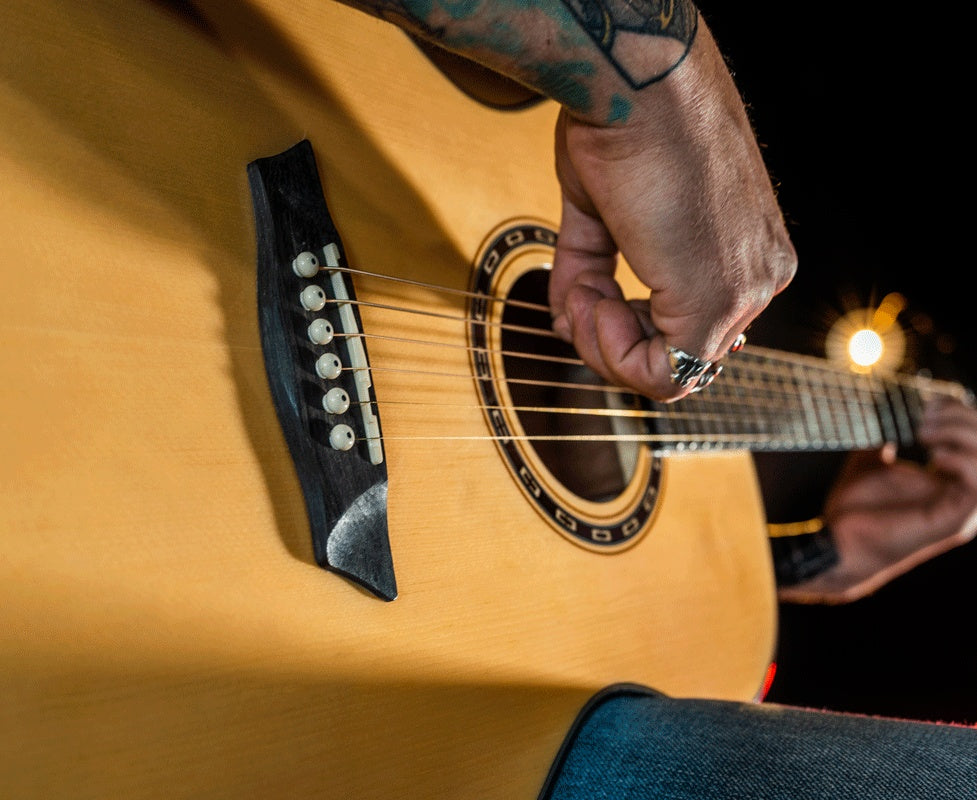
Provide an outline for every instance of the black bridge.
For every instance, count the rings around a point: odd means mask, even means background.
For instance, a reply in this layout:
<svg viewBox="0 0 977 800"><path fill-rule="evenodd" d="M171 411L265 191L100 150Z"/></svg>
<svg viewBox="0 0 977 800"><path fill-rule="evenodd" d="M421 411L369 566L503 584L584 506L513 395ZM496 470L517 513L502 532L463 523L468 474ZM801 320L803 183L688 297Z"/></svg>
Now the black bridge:
<svg viewBox="0 0 977 800"><path fill-rule="evenodd" d="M308 515L316 561L322 567L340 573L386 601L396 599L397 591L387 527L387 478L380 425L369 367L368 356L351 275L338 268L346 263L344 249L326 205L311 144L305 140L279 155L254 161L247 166L257 228L257 280L260 335L273 402L301 484Z"/></svg>

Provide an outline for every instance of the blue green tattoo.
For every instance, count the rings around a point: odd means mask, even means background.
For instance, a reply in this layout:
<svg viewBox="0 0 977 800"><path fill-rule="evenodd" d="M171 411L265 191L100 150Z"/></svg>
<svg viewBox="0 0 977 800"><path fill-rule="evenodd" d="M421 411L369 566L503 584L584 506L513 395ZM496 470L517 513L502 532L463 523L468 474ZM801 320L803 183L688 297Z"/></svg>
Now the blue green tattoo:
<svg viewBox="0 0 977 800"><path fill-rule="evenodd" d="M683 61L693 44L698 26L698 12L691 0L493 0L496 7L518 11L538 11L557 23L557 44L579 56L579 47L589 39L632 89L638 90L665 77ZM529 51L524 36L517 24L500 21L488 30L448 32L437 20L462 21L476 17L486 0L345 0L450 49L463 52L480 49L515 58ZM597 71L596 64L577 59L562 62L540 61L522 66L528 70L527 81L536 88L574 111L593 114L593 100L588 81ZM629 43L643 36L666 37L676 44L667 56L649 63L645 59L628 57L636 51ZM632 102L618 93L610 99L606 117L607 124L621 123L629 118Z"/></svg>
<svg viewBox="0 0 977 800"><path fill-rule="evenodd" d="M633 89L640 89L665 77L682 62L692 47L698 27L698 11L690 0L561 0L572 12L579 23L608 60ZM629 61L627 41L642 36L669 37L679 45L677 56L667 63L650 66L642 62Z"/></svg>
<svg viewBox="0 0 977 800"><path fill-rule="evenodd" d="M628 100L620 95L615 93L611 98L610 103L610 110L606 120L607 124L612 124L626 122L630 115L632 108L632 103Z"/></svg>

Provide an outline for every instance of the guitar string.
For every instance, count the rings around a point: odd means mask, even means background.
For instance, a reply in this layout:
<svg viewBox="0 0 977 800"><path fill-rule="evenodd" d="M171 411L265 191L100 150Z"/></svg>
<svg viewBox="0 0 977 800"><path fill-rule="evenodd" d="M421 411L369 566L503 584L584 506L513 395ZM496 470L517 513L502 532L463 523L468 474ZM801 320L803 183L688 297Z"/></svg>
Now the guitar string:
<svg viewBox="0 0 977 800"><path fill-rule="evenodd" d="M725 423L737 418L728 414L716 413L659 411L633 408L591 407L574 407L518 405L429 402L419 404L413 401L401 400L384 400L380 401L357 401L354 405L362 406L369 405L379 408L395 406L408 406L414 408L421 406L442 409L457 409L487 411L505 411L523 413L605 417L624 420L640 420L663 419L670 421L692 420L702 423L714 422ZM745 417L739 418L754 421L753 417ZM672 433L670 438L674 438L678 433ZM753 431L758 434L765 432ZM743 434L748 432L738 431Z"/></svg>
<svg viewBox="0 0 977 800"><path fill-rule="evenodd" d="M493 350L488 348L447 342L442 342L390 335L358 332L354 333L334 332L334 338L357 338L391 342L402 344L425 346L433 346L446 349L463 350L470 353L482 353L493 355L554 363L559 363L574 366L583 366L584 362L578 357L568 357L537 353L522 352L509 350Z"/></svg>
<svg viewBox="0 0 977 800"><path fill-rule="evenodd" d="M783 371L783 365L778 365L775 361L750 359L751 353L733 356L736 361L728 363L729 371L723 382L713 383L709 392L695 395L693 399L702 404L722 401L741 406L756 402L766 404L773 398L799 402L800 396L817 394L810 376L805 379L810 386L809 392L790 391L784 381L794 381L794 376ZM474 346L372 334L357 333L336 335L464 350L468 352L550 362L573 366L585 366L581 359L487 348ZM884 385L871 386L871 378L822 367L820 371L831 380L819 382L817 389L835 388L848 391L859 389L876 397L885 395ZM575 389L585 391L633 394L633 390L608 384L593 384L547 381L536 379L505 378L506 382L545 388ZM466 380L490 380L490 377L480 377L469 372L457 373L371 365L367 367L343 367L345 371L391 372ZM862 399L859 404L871 407L875 402Z"/></svg>
<svg viewBox="0 0 977 800"><path fill-rule="evenodd" d="M665 407L665 411L644 413L645 419L655 417L677 422L695 420L700 423L727 424L749 428L754 439L760 437L767 441L782 441L786 435L807 442L843 442L861 446L880 442L881 425L875 418L879 401L875 395L884 394L884 390L873 389L867 401L863 398L854 404L861 419L851 416L853 401L839 397L848 407L849 414L840 414L830 408L817 407L813 413L799 401L797 393L788 392L783 386L784 375L760 360L760 369L755 375L773 374L780 383L771 391L769 385L763 385L760 393L748 386L745 398L742 380L734 383L731 391L728 382L710 395L706 393L690 398L701 408L684 413L680 410L681 404L689 405L688 399ZM510 378L506 378L506 383L592 391L633 394L629 389L602 384L583 384ZM473 376L467 372L461 374L378 367L365 367L373 371L432 375L443 378L448 377L470 380ZM767 409L774 398L788 401L788 406L775 419L758 417L755 411L757 403ZM573 407L548 408L541 413L564 414L576 411ZM690 437L686 432L684 439L714 440L716 435ZM707 413L709 405L721 403L723 411ZM820 369L833 378L837 377L835 370L826 370L819 364ZM779 428L773 435L764 431L770 427ZM584 363L578 359L563 359L572 363ZM738 369L748 377L751 370ZM672 432L668 438L674 440L678 433ZM583 408L578 411L586 413L591 409Z"/></svg>
<svg viewBox="0 0 977 800"><path fill-rule="evenodd" d="M486 438L506 440L513 438L563 440L582 439L614 441L634 440L639 441L655 440L675 442L710 442L735 440L742 442L791 444L801 447L816 444L862 446L882 445L890 437L884 436L882 427L877 421L872 424L841 425L837 421L830 425L823 418L814 419L787 413L761 418L752 413L732 414L727 412L689 411L656 411L635 409L560 407L459 403L418 403L410 401L384 400L358 404L375 406L381 414L383 409L394 405L441 409L456 408L486 412L496 411L520 413L602 417L625 421L659 420L671 423L695 422L701 429L694 434L680 428L652 435L637 433L622 435L591 435L580 437L567 434L547 436L538 435L514 436L510 434L461 438ZM442 434L437 436L412 436L403 438L449 439L458 437ZM721 428L720 432L709 430L710 426Z"/></svg>
<svg viewBox="0 0 977 800"><path fill-rule="evenodd" d="M423 316L431 318L498 328L502 330L525 333L546 338L559 338L552 330L511 324L493 320L480 320L458 315L404 306L396 306L373 301L353 300L338 300L330 298L325 301L326 305L352 305L375 309Z"/></svg>
<svg viewBox="0 0 977 800"><path fill-rule="evenodd" d="M362 368L347 367L342 370L352 372L367 371L374 373L394 373L432 377L482 381L500 381L510 384L542 388L550 388L599 393L612 393L626 395L637 395L633 389L607 384L595 384L552 381L504 376L479 376L468 373L454 373L392 367L371 366ZM792 394L785 389L769 389L759 391L742 386L741 382L736 382L731 389L738 390L745 388L752 394L734 394L729 386L720 387L714 384L709 387L709 391L685 397L675 403L659 404L667 408L673 408L684 403L708 404L721 402L742 405L761 404L765 409L772 398L796 399L798 395ZM430 401L413 401L406 401L414 405L438 405ZM571 406L563 410L571 411ZM862 405L869 405L863 400Z"/></svg>
<svg viewBox="0 0 977 800"><path fill-rule="evenodd" d="M415 406L458 406L490 411L494 410L535 413L576 414L638 419L666 419L672 422L694 420L699 423L735 423L750 430L699 433L694 435L678 431L656 434L593 434L546 436L537 435L455 436L445 435L400 437L411 439L466 439L578 441L624 441L684 443L691 446L697 442L714 446L732 443L757 445L766 444L805 446L871 446L884 444L879 423L842 423L842 418L828 415L828 420L815 417L813 428L810 419L798 420L795 413L809 414L809 410L796 404L785 411L777 421L788 429L766 430L768 419L757 419L751 403L754 399L768 409L773 393L755 394L746 398L723 391L712 394L702 393L662 407L661 411L626 409L564 407L480 405L384 400L370 403L379 406L399 404ZM602 384L578 384L502 378L508 384L523 384L609 393L634 394L630 389ZM439 377L453 377L471 380L474 376L468 373L460 374L426 372ZM729 400L748 409L740 413L729 413ZM681 408L691 402L707 409L683 412ZM414 369L400 370L374 367L375 371L397 371L415 374L422 372ZM708 406L722 402L722 412L710 412ZM873 401L863 405L874 414L877 407ZM789 396L785 391L777 391L778 396Z"/></svg>
<svg viewBox="0 0 977 800"><path fill-rule="evenodd" d="M488 355L499 355L530 360L585 366L580 358L567 358L544 354L493 349L405 337L396 337L359 332L352 334L337 332L336 337L358 337L364 339L379 339L412 345L441 347L451 349L463 349L473 353L484 353ZM549 338L558 338L551 330L486 320L482 320L402 306L395 306L363 301L329 301L338 304L356 304L401 313L416 314L443 319L470 325L494 326L504 330ZM855 376L824 363L815 365L807 364L808 369L816 369L836 383L836 388L850 389L849 381ZM757 375L766 374L776 380L782 380L785 376L778 371L776 360L767 355L768 364L762 361L752 367ZM448 378L471 378L470 374L421 372L421 374L434 374ZM372 367L379 372L386 368ZM785 396L792 396L786 392L781 392ZM740 363L739 370L745 369Z"/></svg>
<svg viewBox="0 0 977 800"><path fill-rule="evenodd" d="M760 363L756 372L768 374L775 378L783 377L777 370L787 364L796 364L830 379L826 386L846 390L851 388L850 381L868 382L873 376L860 375L819 358L751 346L751 351L757 355L763 355L770 364ZM552 339L559 338L551 329L518 325L409 307L358 300L338 300L328 299L326 304L363 306L386 311L419 315L472 325L494 327L499 329ZM477 352L479 348L435 341L381 336L374 334L359 332L352 334L336 332L335 337L358 336L364 338L386 338L392 341L449 348L464 348ZM942 382L895 373L891 373L880 379L892 383L915 385L938 384ZM486 352L493 354L497 353L530 360L555 361L561 359L544 354L492 351L482 348ZM476 293L444 289L497 303L516 303ZM548 311L547 307L536 304L522 304L538 311ZM585 364L581 359L569 359L564 363ZM438 288L429 284L413 283L431 288Z"/></svg>
<svg viewBox="0 0 977 800"><path fill-rule="evenodd" d="M724 402L724 413L683 412L676 409L679 404L687 404L689 398L664 407L663 411L636 411L623 409L531 406L509 407L482 405L474 406L484 411L509 409L513 411L559 414L584 414L615 417L663 418L675 421L694 419L699 422L718 421L723 422L748 420L758 424L755 414L742 411L737 415L728 413L728 404L732 400L735 406L750 409L753 402L760 403L766 408L773 396L795 400L798 395L787 391L782 385L786 377L777 361L803 363L809 369L814 368L834 381L836 388L842 391L854 389L848 382L855 378L861 378L821 360L775 351L767 351L767 360L754 364L752 373L744 368L745 364L737 364L737 371L742 372L747 379L763 383L766 375L779 383L778 391L772 392L764 385L765 394L755 392L744 400L742 382L735 386L739 393L735 396L729 389L729 377L724 387L713 391L711 398L705 393L694 396L700 406ZM470 352L578 366L583 366L583 360L539 353L529 353L423 340L364 333L349 334L337 333L336 336L358 336L364 339L380 339L415 345L461 348ZM552 330L455 315L404 306L362 301L346 301L326 300L333 303L355 304L381 310L424 315L472 325L494 326L502 329L549 338L556 338ZM517 307L548 314L550 309L545 305L508 298L504 298L376 273L339 267L338 271L409 285L477 300ZM500 378L508 384L522 384L541 387L633 394L632 390L604 384L596 385L509 378ZM470 373L460 374L440 373L377 367L365 367L372 371L396 371L456 378L473 379ZM852 435L845 440L861 441L867 435L848 421L847 426ZM841 432L841 420L834 417L828 412L828 426ZM762 431L753 431L749 434L734 434L734 436L756 438ZM674 433L658 435L660 439L672 441L676 438ZM717 434L697 438L715 443ZM555 438L569 441L580 440L563 435ZM808 412L799 405L788 410ZM876 410L874 401L863 406ZM822 438L836 438L831 431ZM877 395L880 390L876 387L869 390ZM445 406L438 403L424 403L423 405ZM787 416L781 422L789 422L794 418ZM760 354L764 348L751 348ZM793 427L797 429L798 421L793 419ZM593 440L593 436L585 435L585 439ZM514 438L510 436L489 438Z"/></svg>
<svg viewBox="0 0 977 800"><path fill-rule="evenodd" d="M570 366L586 367L585 361L578 357L558 356L536 352L526 352L503 349L495 349L472 345L381 334L358 332L353 333L335 332L334 338L355 338L391 342L401 344L432 347L535 361L564 364ZM764 350L751 345L750 349L743 357L756 356L754 366L756 374L766 374L777 380L784 378L784 364L777 363L779 357L787 354L771 350L764 356ZM843 388L850 388L850 380L868 382L869 376L854 373L826 362L816 362L813 368L835 378ZM521 332L547 334L545 330L520 328ZM445 377L471 377L468 373L461 375L446 374ZM746 364L736 363L736 369L742 371ZM467 319L468 323L483 324L482 321ZM809 371L813 366L809 364L806 366ZM724 367L730 363L725 361Z"/></svg>
<svg viewBox="0 0 977 800"><path fill-rule="evenodd" d="M514 307L550 314L550 306L508 297L499 297L478 292L371 271L340 266L333 267L321 266L320 271L345 273L350 275L376 279L380 281L414 286L439 293ZM807 356L751 346L751 350L756 353L764 353L767 357L802 364L809 368L822 369L841 378L852 376L850 371L813 356ZM411 307L371 303L359 300L341 301L327 298L327 303L369 305L376 308L407 313L435 316L467 324L494 325L505 328L501 323L464 316L441 314ZM558 338L549 328L529 328L514 325L513 330L551 338ZM893 374L886 380L913 381L913 376ZM537 354L513 354L525 358L537 358Z"/></svg>
<svg viewBox="0 0 977 800"><path fill-rule="evenodd" d="M549 314L551 309L548 305L493 295L372 271L342 266L320 266L320 272L338 272L386 282L412 286L443 294ZM837 378L839 381L872 377L853 373L849 370L816 357L759 347L751 346L751 352L762 355L772 362L780 361L822 371ZM358 300L342 301L327 298L327 303L368 305L375 308L406 313L427 315L469 324L490 325L506 329L504 324L488 320L474 319L470 317L438 313L406 306L370 303ZM955 395L960 387L944 382L891 372L884 377L885 381L916 386L941 385L946 393ZM552 330L545 328L530 328L523 326L514 326L508 329L549 338L558 338ZM514 356L530 359L541 359L538 354L513 353ZM847 384L839 384L839 388L848 388ZM443 344L431 341L426 344ZM368 337L372 334L357 334Z"/></svg>
<svg viewBox="0 0 977 800"><path fill-rule="evenodd" d="M346 267L320 267L320 271L334 272L333 271L395 283L417 287L440 293L478 300L484 300L492 303L549 313L551 308L547 305L506 297L500 297L470 290L465 290L427 282L374 272Z"/></svg>

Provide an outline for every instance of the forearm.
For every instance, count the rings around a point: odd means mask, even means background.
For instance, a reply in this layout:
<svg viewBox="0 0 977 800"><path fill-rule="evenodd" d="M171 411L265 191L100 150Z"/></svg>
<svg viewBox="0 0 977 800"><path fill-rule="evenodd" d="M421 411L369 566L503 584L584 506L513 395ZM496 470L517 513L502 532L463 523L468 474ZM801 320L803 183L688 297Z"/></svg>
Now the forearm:
<svg viewBox="0 0 977 800"><path fill-rule="evenodd" d="M694 46L706 49L708 58L718 57L694 5L688 0L598 0L407 0L341 0L366 12L385 19L444 48L467 57L532 88L557 101L581 119L600 125L627 122L635 107L647 101L647 91L681 65Z"/></svg>
<svg viewBox="0 0 977 800"><path fill-rule="evenodd" d="M659 400L674 400L696 387L674 380L669 354L680 349L706 363L722 358L738 335L792 276L797 262L743 104L722 57L691 0L342 0L542 93L563 105L555 130L555 168L562 191L562 216L549 287L555 333L573 343L583 361L607 380ZM647 311L641 317L625 299L614 277L619 254L649 291Z"/></svg>

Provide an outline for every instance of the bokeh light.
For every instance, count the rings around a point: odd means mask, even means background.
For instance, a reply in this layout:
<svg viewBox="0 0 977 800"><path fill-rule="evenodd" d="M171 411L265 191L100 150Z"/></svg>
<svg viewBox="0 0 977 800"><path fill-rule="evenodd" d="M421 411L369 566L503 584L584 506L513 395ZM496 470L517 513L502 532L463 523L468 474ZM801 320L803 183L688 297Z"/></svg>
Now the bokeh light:
<svg viewBox="0 0 977 800"><path fill-rule="evenodd" d="M906 335L896 319L906 306L906 299L901 294L893 293L885 296L877 308L855 308L837 319L827 334L825 347L828 358L857 372L864 373L872 371L897 371L902 364L906 351Z"/></svg>

